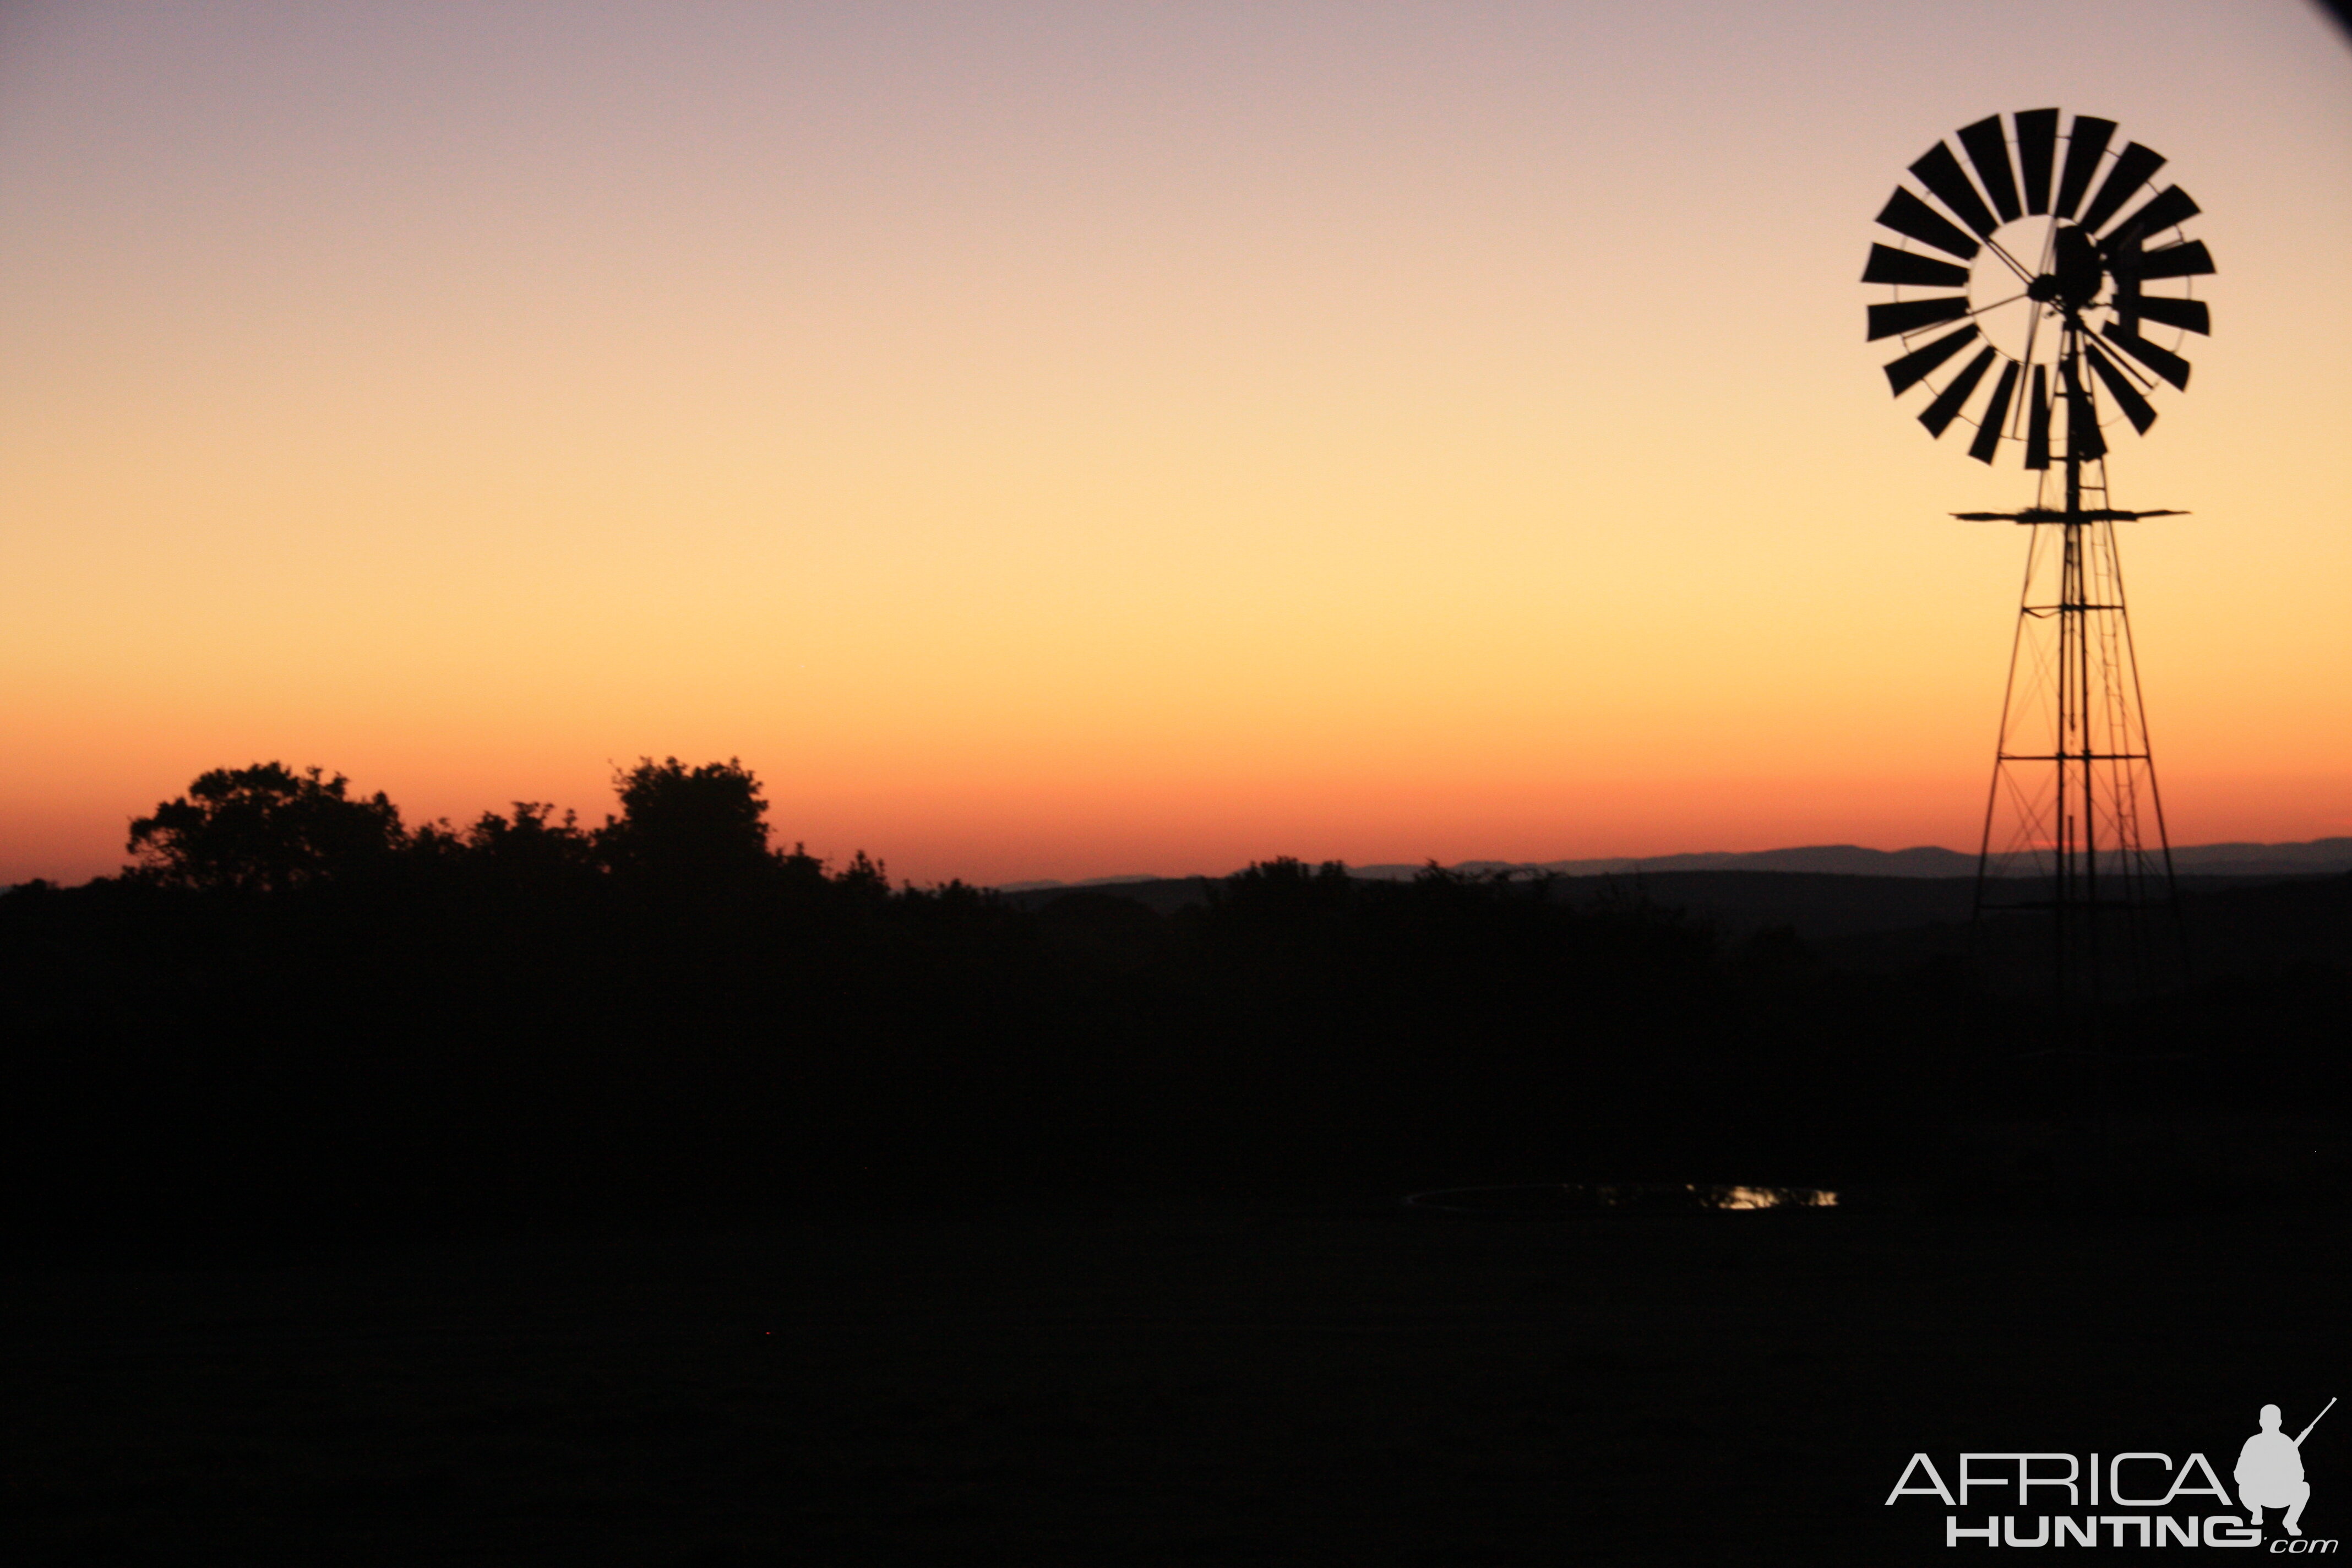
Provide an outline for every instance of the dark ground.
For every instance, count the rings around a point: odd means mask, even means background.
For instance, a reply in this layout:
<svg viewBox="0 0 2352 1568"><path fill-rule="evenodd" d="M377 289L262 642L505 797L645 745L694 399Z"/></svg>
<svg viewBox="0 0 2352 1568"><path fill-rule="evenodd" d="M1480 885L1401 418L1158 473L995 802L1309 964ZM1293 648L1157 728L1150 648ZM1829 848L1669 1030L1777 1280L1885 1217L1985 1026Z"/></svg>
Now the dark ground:
<svg viewBox="0 0 2352 1568"><path fill-rule="evenodd" d="M2205 1451L2224 1475L2261 1403L2281 1402L2297 1425L2347 1380L2342 1215L2109 1218L1933 1216L1860 1210L1515 1224L1409 1217L1373 1194L1358 1203L1116 1203L1036 1212L827 1219L709 1237L389 1246L226 1266L19 1268L8 1273L6 1514L20 1562L1505 1563L1896 1563L1943 1553L1939 1503L1883 1504L1911 1453L2014 1449ZM2313 1537L2333 1536L2352 1489L2352 1437L2322 1426L2310 1445Z"/></svg>
<svg viewBox="0 0 2352 1568"><path fill-rule="evenodd" d="M2265 1402L2298 1426L2352 1384L2345 1345L2351 878L2210 891L2192 909L2210 963L2192 983L2059 1033L1949 965L1949 923L1832 938L1603 901L1585 910L1454 879L1376 889L1294 865L1229 880L1209 904L1171 915L1096 892L1030 913L783 866L772 879L696 901L602 881L411 880L247 897L102 886L0 897L0 1548L11 1563L1891 1563L1945 1553L1938 1502L1885 1503L1913 1454L2015 1451L2205 1453L2224 1477ZM1834 1211L1501 1222L1405 1215L1403 1194L1450 1184L1599 1179L1822 1184L1844 1191ZM2336 1539L2352 1500L2352 1414L2337 1411L2310 1441L2312 1539ZM1894 897L1854 878L1782 882L1790 925Z"/></svg>

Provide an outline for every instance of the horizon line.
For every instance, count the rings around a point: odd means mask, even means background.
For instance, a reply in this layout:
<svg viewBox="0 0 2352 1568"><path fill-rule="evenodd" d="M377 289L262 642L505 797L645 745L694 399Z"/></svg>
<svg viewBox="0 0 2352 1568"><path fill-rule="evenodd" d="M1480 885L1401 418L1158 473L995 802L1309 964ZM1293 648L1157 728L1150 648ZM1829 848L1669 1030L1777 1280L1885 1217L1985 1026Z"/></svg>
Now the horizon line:
<svg viewBox="0 0 2352 1568"><path fill-rule="evenodd" d="M1950 874L1972 874L1979 854L1927 844L1887 850L1850 844L1822 844L1750 851L1689 851L1651 856L1600 857L1549 860L1465 859L1447 866L1433 858L1414 863L1341 864L1356 878L1392 879L1419 874L1432 867L1450 872L1527 871L1567 876L1619 874L1644 869L1767 869L1840 873L1842 868L1821 866L1754 867L1752 862L1790 857L1852 858L1867 862L1962 864L1967 869ZM2271 843L2238 840L2169 847L2169 856L2213 862L2270 855L2306 863L2293 868L2310 871L2352 870L2352 836ZM1221 880L1248 868L1219 873L1123 873L1076 879L1035 879L989 884L996 891L1023 892L1063 888L1081 889L1160 881ZM1993 858L2003 861L2032 851L2006 851ZM1947 874L1941 871L1910 871L1913 876Z"/></svg>

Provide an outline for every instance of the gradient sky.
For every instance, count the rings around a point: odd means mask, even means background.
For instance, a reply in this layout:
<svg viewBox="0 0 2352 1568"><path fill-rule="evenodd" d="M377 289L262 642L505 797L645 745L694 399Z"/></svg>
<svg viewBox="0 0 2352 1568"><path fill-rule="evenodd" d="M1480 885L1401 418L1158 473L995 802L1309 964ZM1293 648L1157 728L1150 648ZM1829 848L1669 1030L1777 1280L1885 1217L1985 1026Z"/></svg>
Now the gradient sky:
<svg viewBox="0 0 2352 1568"><path fill-rule="evenodd" d="M766 781L778 833L838 860L862 846L917 881L1226 871L1255 857L1538 859L1835 842L1974 846L1989 772L2025 538L1946 514L2032 499L2013 456L1987 471L1888 398L1858 279L1877 208L1912 158L1966 121L2043 103L2105 116L2169 156L2221 266L2193 384L2111 464L2116 505L2190 509L2123 539L2155 748L2176 843L2352 834L2352 45L2303 0L1937 3L918 5L14 4L0 14L0 880L86 878L121 864L125 824L215 765L318 763L394 796L412 822L542 798L602 819L615 763L740 757Z"/></svg>

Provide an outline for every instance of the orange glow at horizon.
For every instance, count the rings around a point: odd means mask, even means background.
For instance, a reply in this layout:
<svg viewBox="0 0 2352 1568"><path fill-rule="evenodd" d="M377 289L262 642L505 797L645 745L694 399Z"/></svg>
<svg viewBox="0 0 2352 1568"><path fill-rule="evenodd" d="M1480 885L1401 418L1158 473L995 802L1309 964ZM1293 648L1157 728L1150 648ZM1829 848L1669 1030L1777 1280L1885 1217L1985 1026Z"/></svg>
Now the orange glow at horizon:
<svg viewBox="0 0 2352 1568"><path fill-rule="evenodd" d="M2116 504L2191 511L2126 530L2121 550L2173 843L2352 836L2352 48L2307 5L2150 4L2122 38L2101 4L1990 5L1980 43L1950 38L1943 7L1496 6L1476 18L1390 4L920 9L613 4L467 11L261 4L215 14L31 6L0 26L0 881L82 879L120 866L125 824L213 766L318 763L394 797L411 824L545 799L600 822L614 770L643 755L740 759L765 781L776 837L839 860L862 847L918 882L1221 872L1279 853L1365 863L1581 858L1823 843L1976 847L2024 552L2023 532L1948 518L2028 497L2013 458L1987 471L1888 399L1857 281L1877 204L1924 147L1981 114L2048 102L2109 115L2171 156L2221 266L2192 386L2114 455Z"/></svg>

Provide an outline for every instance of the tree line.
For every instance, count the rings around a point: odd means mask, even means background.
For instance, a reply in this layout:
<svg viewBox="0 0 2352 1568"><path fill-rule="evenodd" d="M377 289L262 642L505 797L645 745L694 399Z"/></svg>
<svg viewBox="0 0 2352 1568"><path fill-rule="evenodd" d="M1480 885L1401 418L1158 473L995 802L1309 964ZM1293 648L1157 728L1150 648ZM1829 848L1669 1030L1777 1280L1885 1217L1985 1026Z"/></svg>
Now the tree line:
<svg viewBox="0 0 2352 1568"><path fill-rule="evenodd" d="M328 1237L623 1217L715 1220L791 1206L966 1203L1141 1188L1369 1194L1484 1181L1616 1177L1815 1185L1908 1177L1955 1119L2114 1096L2035 1035L2032 1016L1934 968L1897 976L1838 973L1784 931L1735 940L1633 894L1567 900L1549 880L1427 872L1393 883L1277 856L1208 884L1205 904L1164 915L1109 890L1072 890L1034 910L966 884L897 888L862 850L841 868L772 844L762 785L741 763L643 760L615 777L618 811L593 828L533 801L467 825L407 826L389 798L355 793L342 775L268 763L211 772L130 826L131 868L76 889L34 884L0 895L0 980L11 1006L0 1062L0 1240L249 1236ZM2248 1058L2221 1072L2205 1057L2140 1072L2127 1092L2178 1102L2246 1093ZM2323 1099L2298 1045L2262 1068L2280 1094ZM2174 1038L2250 1011L2241 994L2169 1012Z"/></svg>
<svg viewBox="0 0 2352 1568"><path fill-rule="evenodd" d="M550 803L517 801L509 816L488 811L463 831L439 821L411 830L384 793L354 797L345 776L313 766L299 773L278 762L205 772L184 793L131 823L127 847L137 858L125 876L148 886L269 894L329 881L377 880L463 868L492 876L547 881L602 873L635 882L724 889L769 874L806 879L822 869L801 846L785 855L771 850L762 786L737 758L688 768L673 756L657 764L648 756L614 780L623 811L585 830L569 810L558 820ZM879 885L882 872L859 852L842 877Z"/></svg>

